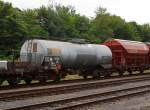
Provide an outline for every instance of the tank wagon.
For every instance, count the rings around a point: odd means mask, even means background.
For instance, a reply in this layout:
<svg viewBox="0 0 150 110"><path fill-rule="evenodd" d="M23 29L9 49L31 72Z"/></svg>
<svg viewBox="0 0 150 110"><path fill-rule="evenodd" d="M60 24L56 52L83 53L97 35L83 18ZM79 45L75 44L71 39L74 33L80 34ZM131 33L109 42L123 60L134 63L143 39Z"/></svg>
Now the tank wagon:
<svg viewBox="0 0 150 110"><path fill-rule="evenodd" d="M119 72L120 76L121 74L122 76L124 71L128 71L130 74L134 71L140 71L140 73L143 73L144 70L149 68L150 63L148 59L150 58L149 53L150 53L149 49L150 45L149 48L145 43L136 41L124 40L116 39L112 39L114 40L107 41L103 43L103 44L107 46L111 49L113 57L112 62L112 68Z"/></svg>
<svg viewBox="0 0 150 110"><path fill-rule="evenodd" d="M108 47L104 45L86 44L79 44L67 42L52 41L44 40L29 40L31 41L26 41L23 45L20 52L20 56L21 62L28 62L35 63L38 65L40 65L46 60L45 57L51 57L51 56L55 57L59 57L63 67L64 68L70 68L77 69L89 67L101 66L104 68L110 68L110 63L112 56L111 51ZM108 63L109 61L109 65Z"/></svg>
<svg viewBox="0 0 150 110"><path fill-rule="evenodd" d="M68 42L64 42L45 40L35 40L26 41L22 47L20 52L20 56L21 62L29 62L32 64L39 65L39 66L43 65L45 69L49 69L48 64L57 63L56 65L60 65L58 66L61 67L61 72L63 73L59 73L63 76L65 76L66 73L73 74L77 74L77 72L81 75L86 77L88 75L92 76L95 69L100 68L106 69L111 67L112 54L110 49L106 46L105 45L85 44L81 44ZM55 62L51 62L54 58ZM90 73L88 74L87 75L87 70ZM50 72L47 74L51 74Z"/></svg>
<svg viewBox="0 0 150 110"><path fill-rule="evenodd" d="M86 78L87 76L91 76L95 77L99 74L98 73L97 71L102 70L106 70L110 68L111 68L111 64L112 56L111 50L106 46L105 45L87 44L83 44L67 42L54 41L46 40L41 40L36 39L32 40L29 40L24 43L21 48L20 55L20 60L13 62L9 62L12 66L8 67L12 69L7 70L8 62L4 62L1 64L1 68L3 68L6 66L5 71L10 74L1 75L1 79L3 79L7 80L11 84L15 84L20 80L22 79L26 81L26 83L30 83L32 79L37 79L41 82L45 82L47 79L54 80L58 80L62 77L66 77L66 73L71 74L78 74ZM5 63L5 66L2 65Z"/></svg>

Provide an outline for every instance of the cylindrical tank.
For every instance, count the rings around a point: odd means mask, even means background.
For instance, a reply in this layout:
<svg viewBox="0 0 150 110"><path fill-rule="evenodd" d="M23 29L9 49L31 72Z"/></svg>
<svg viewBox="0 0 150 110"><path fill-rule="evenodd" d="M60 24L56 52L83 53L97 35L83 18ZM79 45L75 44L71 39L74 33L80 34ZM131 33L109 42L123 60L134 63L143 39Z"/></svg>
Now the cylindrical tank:
<svg viewBox="0 0 150 110"><path fill-rule="evenodd" d="M33 62L37 62L35 63L41 64L43 61L44 56L59 56L61 59L63 66L69 68L75 68L88 67L88 66L92 67L100 65L101 66L105 68L110 68L111 66L112 55L111 51L108 47L104 45L88 44L79 44L67 42L54 41L46 40L39 40L35 39L33 40L29 40L24 43L21 49L20 55L21 61L28 62L28 61Z"/></svg>

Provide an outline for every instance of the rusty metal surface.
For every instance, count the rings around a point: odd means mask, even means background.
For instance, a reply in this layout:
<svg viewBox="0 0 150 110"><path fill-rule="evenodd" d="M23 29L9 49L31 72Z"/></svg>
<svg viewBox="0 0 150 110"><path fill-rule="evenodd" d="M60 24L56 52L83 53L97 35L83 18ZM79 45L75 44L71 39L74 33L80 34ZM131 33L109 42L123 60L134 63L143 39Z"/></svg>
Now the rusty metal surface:
<svg viewBox="0 0 150 110"><path fill-rule="evenodd" d="M118 45L118 50L120 45L121 46L128 52L126 53L130 53L134 54L132 53L137 54L147 54L149 52L149 48L148 47L145 43L136 41L124 40L118 39L116 39L108 41L105 43L103 44L108 44L108 46L110 42L110 45L116 45L116 49Z"/></svg>

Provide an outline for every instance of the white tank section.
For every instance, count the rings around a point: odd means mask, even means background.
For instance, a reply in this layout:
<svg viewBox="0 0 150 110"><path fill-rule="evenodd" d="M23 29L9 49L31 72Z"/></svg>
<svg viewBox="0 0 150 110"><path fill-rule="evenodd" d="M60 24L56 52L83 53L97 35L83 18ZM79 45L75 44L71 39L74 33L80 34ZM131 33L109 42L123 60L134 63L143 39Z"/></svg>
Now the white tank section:
<svg viewBox="0 0 150 110"><path fill-rule="evenodd" d="M111 66L112 55L111 51L108 47L104 45L88 44L79 44L67 42L54 41L48 40L39 40L35 39L33 40L29 40L25 42L21 48L20 55L21 61L27 62L30 61L33 63L41 64L43 62L44 56L60 56L62 63L64 67L75 68L79 68L83 66L96 66L100 65L104 67L105 68L110 68Z"/></svg>
<svg viewBox="0 0 150 110"><path fill-rule="evenodd" d="M0 70L7 70L7 65L8 61L0 61Z"/></svg>

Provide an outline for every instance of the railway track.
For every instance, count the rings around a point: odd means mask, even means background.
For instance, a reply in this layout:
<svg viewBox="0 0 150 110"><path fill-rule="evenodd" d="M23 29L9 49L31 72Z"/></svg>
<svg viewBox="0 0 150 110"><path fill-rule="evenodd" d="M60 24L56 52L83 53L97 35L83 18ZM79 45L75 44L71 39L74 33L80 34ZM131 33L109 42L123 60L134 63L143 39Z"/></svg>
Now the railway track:
<svg viewBox="0 0 150 110"><path fill-rule="evenodd" d="M73 110L80 107L87 106L98 103L102 103L115 100L122 98L129 97L137 95L143 94L147 92L150 92L150 85L145 85L147 86L136 87L124 89L120 90L112 91L96 94L89 95L87 96L83 96L71 98L60 100L52 102L44 103L33 105L21 107L10 109L6 109L9 110L29 110L29 109L31 110L39 108L39 109L43 109L43 110L49 107L53 110Z"/></svg>
<svg viewBox="0 0 150 110"><path fill-rule="evenodd" d="M83 91L82 94L78 95L72 95L66 94L65 98L61 99L60 97L59 100L53 100L53 99L46 102L39 103L27 105L25 106L10 108L4 110L34 110L32 109L39 110L49 110L47 109L54 110L74 110L74 109L86 106L90 106L88 105L93 104L107 102L115 100L122 98L134 96L150 92L150 85L148 82L147 84L132 86L134 87L128 87L118 88L114 90L112 89L106 91L102 91L90 92L90 91L87 93L85 95ZM138 81L137 79L136 81ZM120 82L119 80L118 82Z"/></svg>
<svg viewBox="0 0 150 110"><path fill-rule="evenodd" d="M24 88L20 89L8 90L0 91L0 101L5 101L9 100L22 99L30 97L37 97L42 95L43 96L52 95L56 95L60 94L69 93L80 91L81 91L89 89L94 89L100 87L110 86L124 84L124 83L128 83L142 81L150 80L150 75L142 75L140 76L135 76L123 78L118 78L103 80L94 80L83 82L70 83L59 85L47 86L31 88Z"/></svg>
<svg viewBox="0 0 150 110"><path fill-rule="evenodd" d="M67 93L71 92L84 90L89 88L89 89L106 86L110 86L115 84L119 84L133 82L148 80L150 79L150 75L145 75L141 76L135 76L123 78L118 78L103 80L92 80L88 82L84 81L86 82L79 82L71 83L67 84L69 83L59 85L38 87L32 88L34 87L30 88L16 89L12 90L0 91L0 100L5 100L16 99L20 99L29 97L33 96L31 97L39 96L44 94L45 95L54 95L63 93Z"/></svg>

